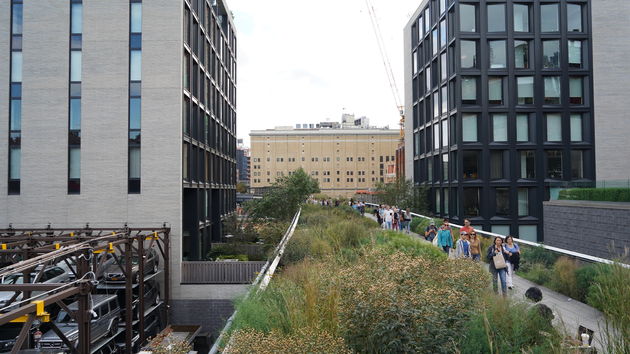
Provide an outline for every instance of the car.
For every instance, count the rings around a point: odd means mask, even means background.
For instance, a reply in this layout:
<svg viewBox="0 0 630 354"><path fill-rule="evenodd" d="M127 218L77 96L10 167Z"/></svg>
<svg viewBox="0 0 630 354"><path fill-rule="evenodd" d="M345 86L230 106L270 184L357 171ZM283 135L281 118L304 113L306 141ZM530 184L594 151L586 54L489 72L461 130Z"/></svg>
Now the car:
<svg viewBox="0 0 630 354"><path fill-rule="evenodd" d="M97 292L100 294L109 294L117 296L121 310L121 317L123 321L125 320L126 304L125 294L126 290L124 287L115 285L101 284L97 287ZM144 283L144 292L145 312L160 302L159 289L159 285L153 278ZM139 299L138 297L139 287L134 285L133 290L133 300L132 304L133 314L133 319L138 320L139 303Z"/></svg>
<svg viewBox="0 0 630 354"><path fill-rule="evenodd" d="M63 283L71 281L73 278L72 272L67 271L63 268L59 266L47 266L38 282L41 283ZM3 284L23 284L23 273L16 273L3 278L1 282ZM4 291L0 293L0 309L8 306L10 301L15 295L15 291ZM31 274L31 281L36 278L43 266L38 266ZM19 294L12 303L22 300L22 294ZM32 295L40 294L42 292L32 292ZM2 310L3 313L11 309Z"/></svg>
<svg viewBox="0 0 630 354"><path fill-rule="evenodd" d="M105 283L123 283L127 280L122 269L125 269L125 257L119 257L121 263L120 267L116 262L105 269L104 276ZM149 274L158 272L159 257L156 251L153 248L145 253L144 277ZM139 260L137 256L132 256L132 278L134 282L137 282L139 278Z"/></svg>
<svg viewBox="0 0 630 354"><path fill-rule="evenodd" d="M118 333L118 325L120 321L120 309L116 295L91 295L93 305L91 313L93 317L90 324L90 340L91 344L95 343L105 336L112 336ZM78 324L67 312L62 310L59 313L55 321L55 324L74 346L78 346ZM61 338L53 331L49 329L41 338L38 343L40 348L44 350L49 349L68 349ZM68 306L71 311L78 311L78 302L74 302Z"/></svg>

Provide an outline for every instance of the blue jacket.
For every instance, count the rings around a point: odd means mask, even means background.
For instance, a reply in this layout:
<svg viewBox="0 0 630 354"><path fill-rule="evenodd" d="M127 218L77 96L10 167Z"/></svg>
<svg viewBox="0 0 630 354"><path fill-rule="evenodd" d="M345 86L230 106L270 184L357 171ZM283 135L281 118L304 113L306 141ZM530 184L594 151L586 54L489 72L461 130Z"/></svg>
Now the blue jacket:
<svg viewBox="0 0 630 354"><path fill-rule="evenodd" d="M437 235L438 239L437 244L438 247L442 247L446 246L453 247L453 241L450 228L445 230L441 229L440 228Z"/></svg>

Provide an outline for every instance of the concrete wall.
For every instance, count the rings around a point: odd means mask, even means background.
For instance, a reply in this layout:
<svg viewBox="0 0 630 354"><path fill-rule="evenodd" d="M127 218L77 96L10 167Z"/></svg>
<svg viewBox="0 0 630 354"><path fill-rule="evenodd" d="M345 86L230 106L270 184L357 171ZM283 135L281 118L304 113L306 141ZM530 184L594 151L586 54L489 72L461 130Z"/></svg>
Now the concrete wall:
<svg viewBox="0 0 630 354"><path fill-rule="evenodd" d="M611 259L622 255L626 249L630 249L630 235L628 235L628 221L630 221L630 203L595 202L583 201L573 201L557 200L543 203L545 244L598 257Z"/></svg>
<svg viewBox="0 0 630 354"><path fill-rule="evenodd" d="M628 28L628 19L630 19L630 0L596 0L591 2L592 9L594 92L595 126L596 158L596 174L597 180L627 180L630 176L630 146L627 142L627 134L630 130L630 113L627 102L627 96L630 91L630 81L626 78L630 70L630 40Z"/></svg>
<svg viewBox="0 0 630 354"><path fill-rule="evenodd" d="M201 333L206 333L214 340L218 335L228 319L234 311L234 306L231 300L221 299L213 299L209 300L173 300L171 303L171 324L176 325L202 325Z"/></svg>

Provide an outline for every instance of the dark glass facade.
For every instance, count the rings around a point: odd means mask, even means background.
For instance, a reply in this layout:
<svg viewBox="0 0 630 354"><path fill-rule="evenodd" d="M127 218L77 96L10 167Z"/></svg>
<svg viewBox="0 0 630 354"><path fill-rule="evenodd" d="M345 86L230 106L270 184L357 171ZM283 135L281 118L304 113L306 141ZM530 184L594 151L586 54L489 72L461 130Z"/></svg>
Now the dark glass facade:
<svg viewBox="0 0 630 354"><path fill-rule="evenodd" d="M554 198L560 189L570 186L592 184L595 177L590 3L582 0L539 1L431 0L424 2L410 26L411 53L412 101L410 105L413 128L413 157L414 180L418 184L430 187L430 198L434 214L450 218L457 222L469 217L474 226L502 234L510 234L533 241L542 241L542 202Z"/></svg>
<svg viewBox="0 0 630 354"><path fill-rule="evenodd" d="M182 115L183 131L182 158L183 194L183 258L189 260L202 260L210 248L210 242L219 242L222 237L221 219L235 209L236 184L236 37L227 11L222 1L184 0L183 32L184 30Z"/></svg>

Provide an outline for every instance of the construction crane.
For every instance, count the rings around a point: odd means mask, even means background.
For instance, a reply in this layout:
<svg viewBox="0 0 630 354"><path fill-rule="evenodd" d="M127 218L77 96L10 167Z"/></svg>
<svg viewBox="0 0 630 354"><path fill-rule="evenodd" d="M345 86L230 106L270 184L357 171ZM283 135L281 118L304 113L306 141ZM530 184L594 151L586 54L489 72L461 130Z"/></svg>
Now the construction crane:
<svg viewBox="0 0 630 354"><path fill-rule="evenodd" d="M399 124L400 126L400 143L404 145L404 120L405 122L404 108L401 103L399 91L396 82L389 58L386 51L377 16L376 16L374 8L370 0L365 0L366 7L367 7L373 29L384 66L390 87L400 118Z"/></svg>

